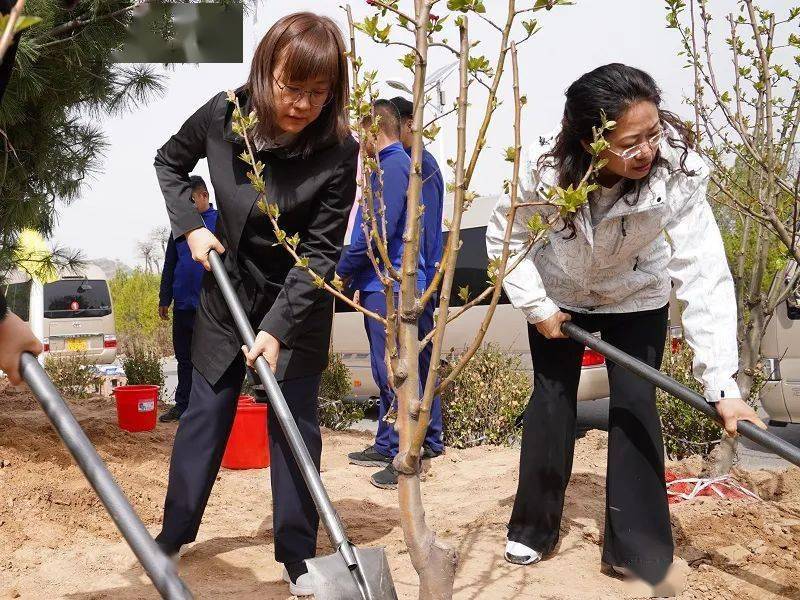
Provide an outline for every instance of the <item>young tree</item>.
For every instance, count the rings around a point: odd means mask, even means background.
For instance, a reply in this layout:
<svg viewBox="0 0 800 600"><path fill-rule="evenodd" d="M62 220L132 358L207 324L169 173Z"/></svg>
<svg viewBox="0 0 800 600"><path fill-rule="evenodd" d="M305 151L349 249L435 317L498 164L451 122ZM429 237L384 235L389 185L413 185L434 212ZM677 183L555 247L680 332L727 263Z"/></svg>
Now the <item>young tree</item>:
<svg viewBox="0 0 800 600"><path fill-rule="evenodd" d="M166 226L159 226L152 229L150 235L150 239L155 246L157 251L155 257L157 262L163 260L171 233L170 228ZM158 265L155 266L158 270Z"/></svg>
<svg viewBox="0 0 800 600"><path fill-rule="evenodd" d="M317 285L386 327L388 373L397 401L395 426L400 434L400 450L393 464L399 472L398 490L401 521L411 560L420 577L420 599L451 599L458 557L455 550L439 540L426 522L420 487L420 452L427 428L433 396L455 379L481 344L501 293L502 280L557 220L576 211L586 200L594 185L590 180L603 163L594 160L578 188L552 188L523 203L517 201L521 143L521 111L526 101L520 90L516 48L540 29L535 19L524 20L515 28L520 15L571 3L567 0L537 0L521 3L508 0L504 20L498 24L488 17L482 0L448 0L446 15L434 15L431 11L439 0L413 0L408 11L399 0L366 0L376 11L360 23L353 23L350 7L346 8L350 25L350 57L353 74L351 105L354 129L362 141L377 134L378 120L371 112L375 71L362 72L364 62L355 49L355 29L360 30L376 43L403 48L407 53L398 60L414 73L412 170L407 195L407 217L401 268L396 270L388 259L383 200L379 189L373 198L369 175L381 173L379 161L362 156L361 196L365 233L372 243L368 248L369 257L386 290L387 315L385 319L361 307L342 292L342 282L335 278L329 282L308 268L308 258L298 254L299 237L281 230L278 206L271 202L262 174L264 166L254 154L249 132L257 121L257 114L243 115L235 95L229 91L229 100L234 103L234 131L244 137L246 148L240 157L253 168L248 175L260 196L259 205L270 220L276 238ZM510 53L515 104L514 145L506 150L506 158L514 164L512 178L504 184L512 200L502 257L491 262L487 275L491 285L471 299L468 288L458 291L465 305L450 315L449 304L460 241L461 217L475 196L469 189L492 117L499 103L498 91ZM422 210L420 202L423 137L434 140L438 127L434 118L426 123L424 85L430 48L454 54L459 62L459 97L452 112L457 112L457 148L452 162L454 203L447 246L433 281L421 295L416 288ZM472 343L444 381L438 381L433 366L423 393L419 393L418 355L424 343L433 342L431 365L438 365L446 326L476 304L490 298L487 313ZM485 55L471 55L468 18L471 14L489 24L498 33L499 45L493 66ZM513 256L509 248L514 213L520 205L541 204L542 213L529 221L530 239L522 252ZM483 112L470 112L479 118L478 136L469 147L466 136L470 87L476 83L487 89ZM435 291L441 292L436 326L427 339L418 341L418 317ZM442 37L446 19L452 16L460 44L454 48ZM605 148L601 133L614 125L611 121L597 130L592 151L597 155ZM394 283L400 283L399 303L394 304ZM369 128L362 127L367 115L372 117Z"/></svg>
<svg viewBox="0 0 800 600"><path fill-rule="evenodd" d="M144 261L144 273L149 275L158 272L159 268L158 261L158 249L156 243L153 239L148 239L137 243L137 250L138 254Z"/></svg>
<svg viewBox="0 0 800 600"><path fill-rule="evenodd" d="M761 370L761 342L776 308L796 290L800 274L797 270L786 270L787 261L796 264L800 258L798 215L800 204L800 176L797 147L800 124L800 38L795 32L800 16L800 7L784 7L780 15L760 7L752 0L736 0L737 10L726 15L724 20L713 20L707 0L689 0L688 9L686 0L667 0L667 24L679 32L687 65L694 73L694 95L686 100L694 107L696 147L713 168L711 195L719 203L723 217L734 224L732 235L726 235L736 292L740 354L738 381L744 397L757 401L758 390L754 382ZM735 440L728 438L716 451L715 471L728 472L735 455ZM725 64L711 53L711 39L723 35L728 49Z"/></svg>

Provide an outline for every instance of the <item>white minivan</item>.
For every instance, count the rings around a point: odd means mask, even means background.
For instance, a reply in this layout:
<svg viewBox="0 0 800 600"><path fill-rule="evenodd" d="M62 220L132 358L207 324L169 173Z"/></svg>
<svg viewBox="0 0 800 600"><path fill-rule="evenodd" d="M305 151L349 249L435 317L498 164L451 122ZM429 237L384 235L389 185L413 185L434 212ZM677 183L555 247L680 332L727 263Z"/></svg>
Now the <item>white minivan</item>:
<svg viewBox="0 0 800 600"><path fill-rule="evenodd" d="M43 284L19 271L12 273L5 288L5 294L9 309L29 324L34 332L43 342L45 356L67 356L81 354L96 364L110 364L116 359L117 343L112 300L106 276L98 266L88 264L76 270L62 270L58 272L58 279L50 283Z"/></svg>
<svg viewBox="0 0 800 600"><path fill-rule="evenodd" d="M464 304L458 297L458 289L468 284L472 297L487 287L487 272L488 262L485 239L486 227L489 216L497 201L497 196L477 197L462 217L461 246L457 261L450 307L456 310ZM333 331L332 351L341 354L353 377L353 394L357 399L364 400L378 397L379 392L371 373L369 346L365 332L363 316L344 303L337 300ZM524 370L532 377L532 363L528 340L527 322L522 313L514 308L503 293L484 339L484 343L492 343L502 350L519 356ZM583 368L578 391L578 400L591 400L608 397L609 389L604 357L587 348L583 357ZM471 343L487 311L488 301L472 308L447 326L442 353L444 358L450 349L461 350ZM452 195L444 208L445 218L452 216ZM445 229L445 245L448 233Z"/></svg>
<svg viewBox="0 0 800 600"><path fill-rule="evenodd" d="M800 289L777 307L762 340L761 351L766 380L760 394L761 402L773 425L784 425L788 423L800 423ZM792 265L786 274L786 278L792 277L796 267Z"/></svg>

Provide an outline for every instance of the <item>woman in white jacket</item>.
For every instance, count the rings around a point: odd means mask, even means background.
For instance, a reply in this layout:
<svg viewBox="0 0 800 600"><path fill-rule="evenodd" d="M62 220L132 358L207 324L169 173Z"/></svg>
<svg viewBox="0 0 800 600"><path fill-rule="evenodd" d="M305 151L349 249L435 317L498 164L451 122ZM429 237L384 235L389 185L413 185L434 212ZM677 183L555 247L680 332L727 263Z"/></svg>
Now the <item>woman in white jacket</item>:
<svg viewBox="0 0 800 600"><path fill-rule="evenodd" d="M742 398L734 377L738 368L734 289L719 231L706 197L709 170L698 154L690 149L686 129L676 116L660 108L660 92L654 80L643 71L620 64L610 64L583 75L568 88L561 131L555 136L539 138L523 162L519 202L540 202L550 186L578 185L589 167L592 127L600 127L602 113L618 124L605 136L610 146L600 157L609 161L596 178L599 187L571 220L559 219L543 241L536 243L502 283L508 298L527 317L534 374L534 392L525 413L518 490L508 528L507 561L518 564L533 564L556 548L566 489L571 472L576 424L576 399L584 347L561 334L561 324L567 319L590 331L600 331L603 339L656 368L660 367L668 323L668 304L672 284L683 307L682 320L685 339L695 353L694 374L704 383L706 400L714 402L728 432L735 432L737 419L745 419L764 426ZM653 385L609 362L610 403L605 532L602 562L617 572L631 573L653 584L662 580L673 560L673 544L665 486L663 445ZM490 258L501 256L511 198L502 196L487 226L487 247ZM552 216L553 206L528 206L517 208L510 245L511 253L524 252L529 236L528 221L535 213Z"/></svg>

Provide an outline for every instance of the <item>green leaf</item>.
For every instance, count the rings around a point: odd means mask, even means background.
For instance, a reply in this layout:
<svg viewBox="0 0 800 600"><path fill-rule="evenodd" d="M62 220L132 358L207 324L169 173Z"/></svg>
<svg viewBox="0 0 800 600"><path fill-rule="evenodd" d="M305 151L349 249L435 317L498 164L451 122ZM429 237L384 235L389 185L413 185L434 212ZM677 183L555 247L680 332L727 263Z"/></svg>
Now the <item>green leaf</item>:
<svg viewBox="0 0 800 600"><path fill-rule="evenodd" d="M338 274L335 274L333 280L332 279L332 284L334 288L341 292L342 291L344 287L344 283L342 279L340 278Z"/></svg>
<svg viewBox="0 0 800 600"><path fill-rule="evenodd" d="M291 249L296 249L300 242L300 237L298 233L295 233L294 235L290 237L286 240L288 244L293 248Z"/></svg>
<svg viewBox="0 0 800 600"><path fill-rule="evenodd" d="M304 256L303 257L299 257L299 258L296 262L295 266L296 266L306 271L309 267L309 258Z"/></svg>
<svg viewBox="0 0 800 600"><path fill-rule="evenodd" d="M490 261L487 270L488 283L491 285L496 285L498 271L501 263L501 257L496 257Z"/></svg>
<svg viewBox="0 0 800 600"><path fill-rule="evenodd" d="M440 130L440 126L435 123L426 129L422 131L422 135L430 141L434 141Z"/></svg>
<svg viewBox="0 0 800 600"><path fill-rule="evenodd" d="M526 225L530 232L535 235L547 229L548 227L540 214L533 214L528 220Z"/></svg>
<svg viewBox="0 0 800 600"><path fill-rule="evenodd" d="M532 20L522 21L523 28L524 28L528 36L531 36L539 30L538 23L537 19L530 19Z"/></svg>
<svg viewBox="0 0 800 600"><path fill-rule="evenodd" d="M725 103L729 103L731 101L731 97L728 91L724 91L722 95L720 96L720 100Z"/></svg>
<svg viewBox="0 0 800 600"><path fill-rule="evenodd" d="M514 162L516 158L516 150L515 148L510 146L505 149L504 154L504 160L510 162Z"/></svg>
<svg viewBox="0 0 800 600"><path fill-rule="evenodd" d="M410 52L405 54L402 58L398 59L402 66L408 69L413 70L415 66L416 62L416 55L414 52Z"/></svg>
<svg viewBox="0 0 800 600"><path fill-rule="evenodd" d="M239 156L239 158L243 161L248 164L251 164L251 159L249 153L245 149Z"/></svg>
<svg viewBox="0 0 800 600"><path fill-rule="evenodd" d="M468 303L469 293L470 290L468 285L464 286L459 288L458 296L460 300L461 299L464 304Z"/></svg>
<svg viewBox="0 0 800 600"><path fill-rule="evenodd" d="M385 28L377 30L376 35L376 40L380 42L384 43L388 42L390 35L391 29L391 25L387 25Z"/></svg>
<svg viewBox="0 0 800 600"><path fill-rule="evenodd" d="M533 7L533 12L538 11L543 9L550 10L554 7L560 5L566 6L575 4L572 0L536 0L536 1Z"/></svg>
<svg viewBox="0 0 800 600"><path fill-rule="evenodd" d="M279 218L280 214L279 208L277 204L275 203L270 203L268 206L268 213L272 218L276 220Z"/></svg>
<svg viewBox="0 0 800 600"><path fill-rule="evenodd" d="M576 190L571 183L566 189L559 186L554 186L550 191L550 203L559 208L562 217L575 213L578 209L588 201L588 197L590 192L597 188L596 184L589 185L585 184L580 185Z"/></svg>
<svg viewBox="0 0 800 600"><path fill-rule="evenodd" d="M469 72L475 74L480 72L485 74L490 77L493 75L493 70L488 60L485 56L482 55L478 56L470 56L468 59L468 63L467 67Z"/></svg>
<svg viewBox="0 0 800 600"><path fill-rule="evenodd" d="M18 18L14 26L14 33L16 33L29 28L41 22L42 18L35 16L21 14ZM0 31L4 31L10 15L2 15L0 18Z"/></svg>
<svg viewBox="0 0 800 600"><path fill-rule="evenodd" d="M247 176L250 179L252 187L257 191L261 193L265 192L265 186L264 182L262 178L251 171L248 171Z"/></svg>
<svg viewBox="0 0 800 600"><path fill-rule="evenodd" d="M590 144L591 151L594 156L599 156L604 150L608 149L610 145L604 138L601 138L596 141Z"/></svg>

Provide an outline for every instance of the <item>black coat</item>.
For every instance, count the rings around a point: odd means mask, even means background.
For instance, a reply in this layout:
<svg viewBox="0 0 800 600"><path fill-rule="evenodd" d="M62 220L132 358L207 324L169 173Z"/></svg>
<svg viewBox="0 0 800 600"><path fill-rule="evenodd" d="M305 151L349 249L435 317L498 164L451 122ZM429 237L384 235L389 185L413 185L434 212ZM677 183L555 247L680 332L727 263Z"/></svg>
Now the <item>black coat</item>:
<svg viewBox="0 0 800 600"><path fill-rule="evenodd" d="M225 248L223 263L254 328L266 331L282 342L275 376L280 380L321 373L327 365L333 306L331 294L316 287L307 272L295 267L286 249L277 244L267 216L260 213L255 205L258 196L246 175L250 167L238 157L245 148L243 138L231 131L232 106L224 92L217 94L189 118L156 154L155 165L175 239L204 224L192 203L189 175L199 159L206 157L219 212L216 235ZM263 150L256 155L266 166L264 172L267 200L277 202L280 211L279 224L289 237L297 232L301 240L297 252L310 259L310 268L328 280L334 276L355 195L358 145L353 139L320 141L308 158L284 149ZM213 386L240 352L241 343L223 297L211 273L205 273L192 343L192 360L195 367ZM249 113L249 101L245 92L237 92L244 114Z"/></svg>

